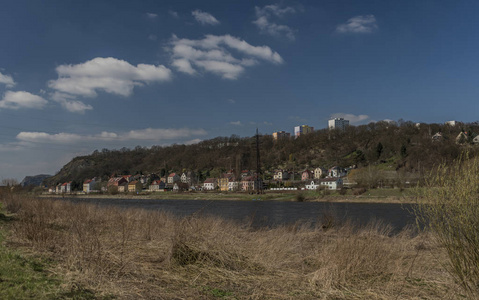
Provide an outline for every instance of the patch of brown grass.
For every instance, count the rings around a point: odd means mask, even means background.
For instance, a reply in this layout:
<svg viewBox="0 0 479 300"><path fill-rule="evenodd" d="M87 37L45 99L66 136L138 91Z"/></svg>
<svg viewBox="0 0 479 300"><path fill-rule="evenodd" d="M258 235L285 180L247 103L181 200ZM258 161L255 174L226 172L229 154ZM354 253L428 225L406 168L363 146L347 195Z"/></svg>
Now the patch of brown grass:
<svg viewBox="0 0 479 300"><path fill-rule="evenodd" d="M106 207L89 204L76 204L60 200L32 199L16 196L2 199L6 207L16 207L17 219L13 227L15 242L52 257L58 262L56 272L63 275L67 282L78 284L101 294L112 294L125 299L149 298L176 299L188 298L267 299L433 299L441 297L455 297L456 287L441 265L444 254L443 249L436 246L426 234L416 235L408 230L393 236L386 225L372 224L359 230L350 225L326 227L297 224L273 228L255 229L213 217L195 216L178 218L164 212Z"/></svg>

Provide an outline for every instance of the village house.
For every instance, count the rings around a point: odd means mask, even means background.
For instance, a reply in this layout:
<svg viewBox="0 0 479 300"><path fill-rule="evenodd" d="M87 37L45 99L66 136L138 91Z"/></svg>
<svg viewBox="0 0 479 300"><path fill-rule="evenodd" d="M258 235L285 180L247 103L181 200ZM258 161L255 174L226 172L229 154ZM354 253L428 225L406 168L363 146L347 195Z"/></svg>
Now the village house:
<svg viewBox="0 0 479 300"><path fill-rule="evenodd" d="M98 192L94 190L94 188L96 183L95 179L87 179L83 184L83 192L88 193L86 194L93 192Z"/></svg>
<svg viewBox="0 0 479 300"><path fill-rule="evenodd" d="M275 172L273 176L273 179L277 181L281 181L288 180L290 176L288 171L280 170L279 170Z"/></svg>
<svg viewBox="0 0 479 300"><path fill-rule="evenodd" d="M62 193L61 192L62 183L59 183L55 188L55 192L58 194Z"/></svg>
<svg viewBox="0 0 479 300"><path fill-rule="evenodd" d="M61 189L60 192L63 193L71 193L71 183L73 182L69 181L71 182L66 182L61 185Z"/></svg>
<svg viewBox="0 0 479 300"><path fill-rule="evenodd" d="M107 187L109 187L113 186L117 187L121 184L126 182L127 184L128 182L128 180L124 177L113 177L109 179L107 183Z"/></svg>
<svg viewBox="0 0 479 300"><path fill-rule="evenodd" d="M128 192L132 192L137 193L142 191L142 187L143 187L142 183L140 181L134 180L128 184Z"/></svg>
<svg viewBox="0 0 479 300"><path fill-rule="evenodd" d="M317 190L320 186L319 181L317 184L314 180L308 185L309 184L305 185L305 189L310 190Z"/></svg>
<svg viewBox="0 0 479 300"><path fill-rule="evenodd" d="M166 185L163 181L159 180L154 180L149 187L149 190L154 192L157 191L164 191L165 187L166 189Z"/></svg>
<svg viewBox="0 0 479 300"><path fill-rule="evenodd" d="M124 182L118 185L118 192L120 193L124 193L128 192L128 182Z"/></svg>
<svg viewBox="0 0 479 300"><path fill-rule="evenodd" d="M347 175L347 173L346 169L337 166L333 166L328 172L328 177L343 177Z"/></svg>
<svg viewBox="0 0 479 300"><path fill-rule="evenodd" d="M302 172L301 180L304 181L306 181L312 179L314 177L314 173L311 171L307 169Z"/></svg>
<svg viewBox="0 0 479 300"><path fill-rule="evenodd" d="M249 176L245 178L243 178L241 182L243 192L244 191L250 191L259 190L263 188L263 184L262 180L255 175L256 176Z"/></svg>
<svg viewBox="0 0 479 300"><path fill-rule="evenodd" d="M172 174L169 174L167 179L167 183L172 185L173 184L176 182L180 181L180 177L179 175L175 173L170 173Z"/></svg>
<svg viewBox="0 0 479 300"><path fill-rule="evenodd" d="M343 180L340 178L323 178L325 179L313 180L309 184L305 185L305 189L308 190L316 190L320 188L322 188L330 190L337 190L342 188L343 186Z"/></svg>
<svg viewBox="0 0 479 300"><path fill-rule="evenodd" d="M320 179L324 176L326 175L326 169L322 168L323 167L318 167L314 169L314 179Z"/></svg>
<svg viewBox="0 0 479 300"><path fill-rule="evenodd" d="M239 182L235 180L231 179L230 179L228 183L228 191L238 191L239 189Z"/></svg>
<svg viewBox="0 0 479 300"><path fill-rule="evenodd" d="M320 184L322 187L323 185L325 189L334 190L338 190L342 188L343 186L343 181L341 178L337 177L335 178L328 178L320 179Z"/></svg>
<svg viewBox="0 0 479 300"><path fill-rule="evenodd" d="M193 185L193 184L197 183L196 176L194 172L192 171L186 171L188 172L183 172L180 178L180 180L181 182L189 185Z"/></svg>
<svg viewBox="0 0 479 300"><path fill-rule="evenodd" d="M219 177L218 184L220 191L229 191L229 183L230 181L234 181L235 178L233 174L231 173L224 173L220 179Z"/></svg>
<svg viewBox="0 0 479 300"><path fill-rule="evenodd" d="M216 178L208 178L204 181L203 188L205 190L215 190L217 186L217 182Z"/></svg>

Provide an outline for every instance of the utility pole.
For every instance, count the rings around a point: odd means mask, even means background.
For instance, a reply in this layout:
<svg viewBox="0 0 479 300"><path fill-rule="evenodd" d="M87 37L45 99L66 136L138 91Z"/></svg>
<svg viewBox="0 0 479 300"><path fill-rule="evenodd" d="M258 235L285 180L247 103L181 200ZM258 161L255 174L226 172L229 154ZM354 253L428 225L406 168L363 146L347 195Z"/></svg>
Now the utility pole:
<svg viewBox="0 0 479 300"><path fill-rule="evenodd" d="M259 142L259 138L258 127L256 130L256 154L257 158L256 171L256 179L255 177L256 184L257 194L262 194L263 192L263 185L261 177L261 173L260 156Z"/></svg>

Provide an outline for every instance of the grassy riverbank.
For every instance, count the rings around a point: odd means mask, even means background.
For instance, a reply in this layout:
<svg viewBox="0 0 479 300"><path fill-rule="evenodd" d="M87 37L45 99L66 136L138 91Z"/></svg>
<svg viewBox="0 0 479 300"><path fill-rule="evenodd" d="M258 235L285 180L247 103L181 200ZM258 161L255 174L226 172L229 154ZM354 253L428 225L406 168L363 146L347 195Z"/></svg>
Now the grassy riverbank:
<svg viewBox="0 0 479 300"><path fill-rule="evenodd" d="M186 200L226 200L249 201L254 199L284 201L298 201L299 198L303 201L330 202L346 202L369 203L412 203L416 201L409 189L374 189L368 190L361 194L355 194L353 190L348 190L342 194L337 191L287 191L283 192L267 191L263 194L259 195L240 192L160 192L150 193L144 192L139 194L129 193L125 194L121 193L113 195L107 194L74 195L75 197L96 198L121 199L169 199L173 200L177 199ZM53 197L69 197L73 195L54 195ZM52 197L52 195L44 195L44 197Z"/></svg>
<svg viewBox="0 0 479 300"><path fill-rule="evenodd" d="M446 256L444 249L435 244L433 238L425 233L415 234L413 230L404 231L397 235L391 235L387 227L375 224L359 229L348 226L335 226L334 220L326 218L314 228L307 226L295 225L256 230L245 224L239 224L209 217L194 216L178 218L166 213L132 209L128 210L44 199L36 199L13 195L0 200L15 217L7 227L12 234L7 237L8 244L40 256L51 263L44 265L45 272L55 273L66 286L80 286L91 292L91 299L102 297L124 299L378 299L419 299L460 298L460 291L443 267ZM43 288L48 292L48 285Z"/></svg>

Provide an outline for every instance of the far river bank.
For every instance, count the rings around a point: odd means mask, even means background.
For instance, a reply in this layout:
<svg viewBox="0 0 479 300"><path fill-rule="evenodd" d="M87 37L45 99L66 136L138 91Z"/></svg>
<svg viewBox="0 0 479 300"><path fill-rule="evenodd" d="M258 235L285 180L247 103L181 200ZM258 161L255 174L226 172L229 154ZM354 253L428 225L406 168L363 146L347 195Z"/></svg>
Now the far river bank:
<svg viewBox="0 0 479 300"><path fill-rule="evenodd" d="M101 194L97 193L93 194L66 194L62 195L48 194L43 195L40 197L61 198L72 198L113 199L145 199L152 200L156 199L161 200L229 200L240 201L265 200L284 201L307 202L369 203L388 203L409 204L417 202L412 190L408 189L373 189L365 192L360 195L354 195L353 191L349 190L343 195L337 192L327 191L287 191L283 192L271 191L265 191L264 194L252 194L241 192L144 192L136 194L132 193L106 194Z"/></svg>

